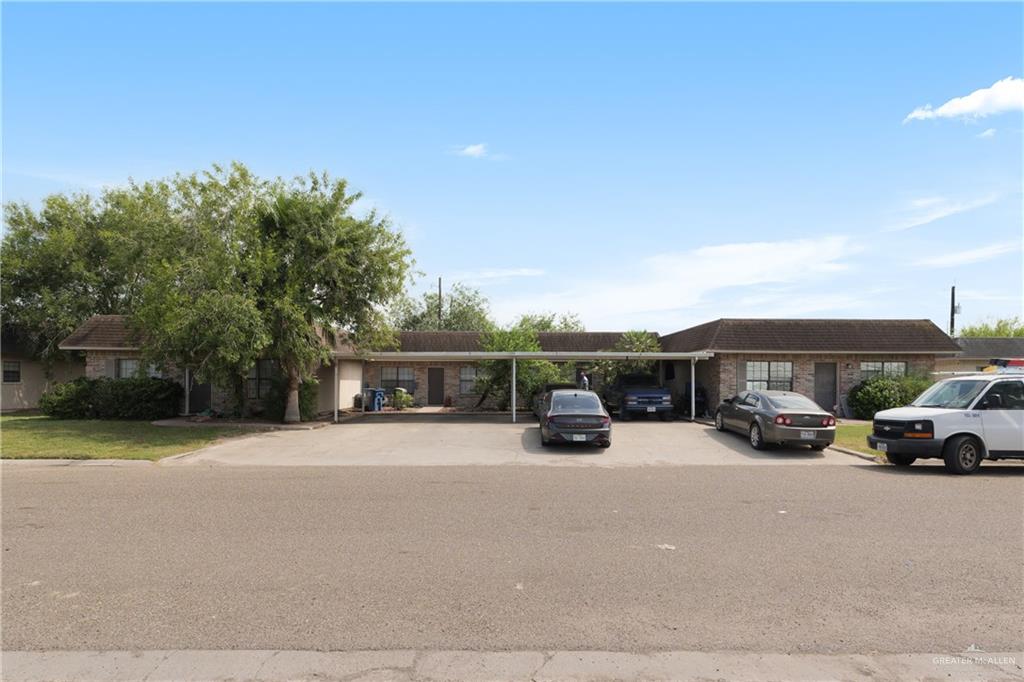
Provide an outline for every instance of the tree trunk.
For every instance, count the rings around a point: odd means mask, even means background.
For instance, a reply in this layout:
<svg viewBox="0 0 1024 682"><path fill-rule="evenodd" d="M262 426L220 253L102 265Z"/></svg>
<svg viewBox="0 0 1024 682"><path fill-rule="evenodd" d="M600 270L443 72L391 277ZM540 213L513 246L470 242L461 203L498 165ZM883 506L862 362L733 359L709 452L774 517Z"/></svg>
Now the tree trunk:
<svg viewBox="0 0 1024 682"><path fill-rule="evenodd" d="M285 423L295 423L300 422L301 418L299 404L299 387L300 383L298 373L293 369L289 368L287 379L287 393L284 420Z"/></svg>

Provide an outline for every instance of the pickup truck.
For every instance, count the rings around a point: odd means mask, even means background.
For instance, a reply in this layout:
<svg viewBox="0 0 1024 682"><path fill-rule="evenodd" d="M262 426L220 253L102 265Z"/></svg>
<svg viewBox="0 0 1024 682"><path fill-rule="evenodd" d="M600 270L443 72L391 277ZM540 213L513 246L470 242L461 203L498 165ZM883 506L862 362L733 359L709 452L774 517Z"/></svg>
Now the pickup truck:
<svg viewBox="0 0 1024 682"><path fill-rule="evenodd" d="M670 420L673 413L672 397L670 389L662 387L654 376L646 374L627 374L618 378L614 384L606 388L603 394L603 398L610 413L614 412L622 421L627 421L635 415L657 414L662 421Z"/></svg>

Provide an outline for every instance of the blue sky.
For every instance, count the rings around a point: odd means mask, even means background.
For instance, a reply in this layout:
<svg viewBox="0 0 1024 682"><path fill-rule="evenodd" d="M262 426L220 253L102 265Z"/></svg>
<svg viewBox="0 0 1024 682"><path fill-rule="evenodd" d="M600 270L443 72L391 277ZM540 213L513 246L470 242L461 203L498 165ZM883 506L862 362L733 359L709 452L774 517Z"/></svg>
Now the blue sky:
<svg viewBox="0 0 1024 682"><path fill-rule="evenodd" d="M318 168L346 178L405 232L424 277L417 287L436 286L437 275L479 286L502 322L528 311L576 311L590 329L644 328L666 332L719 317L927 317L947 326L949 285L957 284L965 322L1022 312L1023 5L895 4L412 5L274 4L45 5L3 4L3 199L36 203L48 193L102 187L240 160L261 174L291 176Z"/></svg>

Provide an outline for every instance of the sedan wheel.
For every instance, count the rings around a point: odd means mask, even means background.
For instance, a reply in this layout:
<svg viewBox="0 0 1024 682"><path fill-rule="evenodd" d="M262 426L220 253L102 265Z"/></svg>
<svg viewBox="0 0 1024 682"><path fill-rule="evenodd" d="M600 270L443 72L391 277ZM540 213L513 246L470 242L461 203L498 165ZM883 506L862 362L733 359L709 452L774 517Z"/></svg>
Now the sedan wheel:
<svg viewBox="0 0 1024 682"><path fill-rule="evenodd" d="M721 411L716 411L715 418L715 426L716 430L720 431L724 431L725 427L724 426L724 422L723 417Z"/></svg>
<svg viewBox="0 0 1024 682"><path fill-rule="evenodd" d="M751 425L749 432L749 438L751 446L756 450L761 450L765 449L765 445L762 433L761 428L756 422Z"/></svg>

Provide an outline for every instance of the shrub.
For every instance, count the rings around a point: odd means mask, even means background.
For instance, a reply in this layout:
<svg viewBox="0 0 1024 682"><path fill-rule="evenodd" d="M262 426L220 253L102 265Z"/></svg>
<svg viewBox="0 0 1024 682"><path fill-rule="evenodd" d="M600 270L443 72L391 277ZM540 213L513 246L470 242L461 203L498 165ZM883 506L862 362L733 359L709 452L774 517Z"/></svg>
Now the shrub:
<svg viewBox="0 0 1024 682"><path fill-rule="evenodd" d="M861 382L851 389L848 396L849 405L855 417L859 419L873 419L876 412L907 405L933 383L928 377L910 375L903 377L876 376Z"/></svg>
<svg viewBox="0 0 1024 682"><path fill-rule="evenodd" d="M84 419L93 417L93 397L95 381L82 377L69 382L57 384L42 394L39 400L39 407L43 414L60 419Z"/></svg>
<svg viewBox="0 0 1024 682"><path fill-rule="evenodd" d="M398 391L396 390L394 394L393 403L395 408L400 410L413 407L414 403L414 399L412 395L405 391Z"/></svg>
<svg viewBox="0 0 1024 682"><path fill-rule="evenodd" d="M287 398L287 380L283 376L272 380L271 388L264 401L264 416L271 420L283 422ZM300 420L305 421L313 421L318 415L318 391L319 385L316 380L309 380L301 383L299 389L299 402Z"/></svg>
<svg viewBox="0 0 1024 682"><path fill-rule="evenodd" d="M40 408L44 414L63 419L105 419L154 420L177 415L183 393L182 387L174 380L159 378L94 379L80 378L70 382L57 385L43 395L40 400Z"/></svg>

